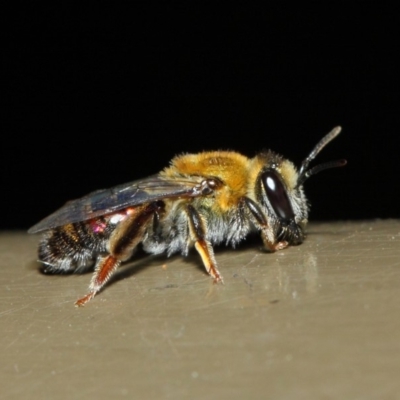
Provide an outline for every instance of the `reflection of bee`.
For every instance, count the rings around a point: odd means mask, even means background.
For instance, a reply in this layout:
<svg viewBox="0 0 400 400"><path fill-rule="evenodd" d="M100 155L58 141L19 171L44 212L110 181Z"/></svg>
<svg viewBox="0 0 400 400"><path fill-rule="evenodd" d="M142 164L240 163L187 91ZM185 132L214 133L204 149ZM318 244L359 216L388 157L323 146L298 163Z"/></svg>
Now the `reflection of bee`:
<svg viewBox="0 0 400 400"><path fill-rule="evenodd" d="M31 228L30 233L45 231L39 246L39 259L45 266L45 272L81 272L96 263L88 294L77 301L76 305L81 306L88 302L107 282L122 262L130 258L140 242L146 252L156 254L165 252L169 255L179 251L185 256L193 244L200 255L206 270L216 282L223 282L214 257L212 245L223 242L234 246L244 239L251 230L259 231L267 251L274 251L302 243L304 239L304 230L308 215L308 206L302 187L304 180L324 169L344 165L346 161L342 160L324 164L308 169L309 164L327 143L337 136L342 128L337 127L324 137L304 161L298 172L291 162L271 151L263 152L250 159L236 152L216 151L181 155L174 158L169 166L157 175L109 189L94 192L82 198L68 202L60 209Z"/></svg>

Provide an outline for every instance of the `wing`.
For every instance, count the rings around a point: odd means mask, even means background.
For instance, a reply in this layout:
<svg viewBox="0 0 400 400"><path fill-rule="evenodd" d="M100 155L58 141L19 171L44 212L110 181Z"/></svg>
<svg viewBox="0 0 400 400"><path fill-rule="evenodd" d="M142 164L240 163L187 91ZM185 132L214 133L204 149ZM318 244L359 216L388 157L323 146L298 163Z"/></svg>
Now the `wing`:
<svg viewBox="0 0 400 400"><path fill-rule="evenodd" d="M81 198L73 200L68 202L62 207L29 229L27 233L35 233L71 223L87 220L118 211L125 208L163 199L170 199L183 197L188 198L201 196L202 192L201 181L205 178L197 177L193 177L193 179L168 179L162 178L158 174L145 179L131 182L108 189L100 190L93 192Z"/></svg>

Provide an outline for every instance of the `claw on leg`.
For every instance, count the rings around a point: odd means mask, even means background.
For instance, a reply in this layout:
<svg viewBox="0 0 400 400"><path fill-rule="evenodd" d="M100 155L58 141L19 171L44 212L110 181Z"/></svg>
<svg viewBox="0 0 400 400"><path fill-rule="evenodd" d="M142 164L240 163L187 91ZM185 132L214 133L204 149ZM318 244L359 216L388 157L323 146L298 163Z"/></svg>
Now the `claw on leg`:
<svg viewBox="0 0 400 400"><path fill-rule="evenodd" d="M289 246L289 243L286 241L284 241L272 243L267 239L263 236L263 240L265 247L268 251L273 252L284 249Z"/></svg>
<svg viewBox="0 0 400 400"><path fill-rule="evenodd" d="M90 292L86 295L75 302L75 306L80 307L82 307L88 302L95 296L96 292L92 291L94 292Z"/></svg>

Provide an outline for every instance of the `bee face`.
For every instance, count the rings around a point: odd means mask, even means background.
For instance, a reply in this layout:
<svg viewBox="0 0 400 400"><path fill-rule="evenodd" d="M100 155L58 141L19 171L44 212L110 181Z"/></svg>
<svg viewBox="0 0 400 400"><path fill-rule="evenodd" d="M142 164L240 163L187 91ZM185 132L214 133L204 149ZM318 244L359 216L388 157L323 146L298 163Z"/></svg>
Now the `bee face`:
<svg viewBox="0 0 400 400"><path fill-rule="evenodd" d="M297 185L298 177L298 173L293 164L272 152L268 152L265 157L265 164L259 174L256 185L257 189L256 196L257 201L262 206L267 217L269 227L273 230L273 235L277 238L278 242L288 242L288 244L296 245L302 243L304 236L304 228L307 222L308 216L308 203L304 194L302 186Z"/></svg>
<svg viewBox="0 0 400 400"><path fill-rule="evenodd" d="M154 254L165 252L169 255L179 251L185 256L193 246L197 250L209 275L217 282L222 282L222 277L218 270L212 246L223 242L229 245L235 245L244 239L251 230L257 230L260 234L266 249L270 251L280 250L290 245L299 245L304 239L304 230L308 217L308 204L301 185L307 178L324 169L345 165L344 160L323 164L310 169L308 165L328 142L339 134L341 128L336 128L321 140L301 165L299 170L289 161L271 151L264 152L250 159L236 152L220 151L181 155L174 158L169 166L158 174L145 179L121 185L110 189L98 191L69 203L30 229L30 233L45 231L39 246L39 260L44 263L47 272L70 272L81 271L96 264L87 295L77 301L76 305L81 306L87 303L106 283L122 262L130 258L140 243L145 251Z"/></svg>

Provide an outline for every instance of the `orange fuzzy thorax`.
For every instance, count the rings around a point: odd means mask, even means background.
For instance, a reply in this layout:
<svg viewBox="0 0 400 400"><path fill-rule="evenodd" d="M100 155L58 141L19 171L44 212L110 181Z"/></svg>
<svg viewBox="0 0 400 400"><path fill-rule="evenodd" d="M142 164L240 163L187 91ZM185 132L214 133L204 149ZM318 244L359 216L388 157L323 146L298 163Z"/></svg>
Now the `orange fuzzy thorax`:
<svg viewBox="0 0 400 400"><path fill-rule="evenodd" d="M197 154L186 154L175 157L171 162L170 167L166 168L161 174L167 177L188 176L216 177L224 183L221 188L216 192L216 203L222 211L228 211L231 207L236 205L241 197L246 195L248 183L248 159L239 153L226 151L214 151L210 152L205 152Z"/></svg>

